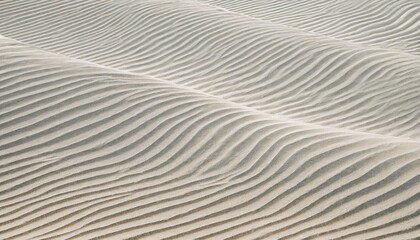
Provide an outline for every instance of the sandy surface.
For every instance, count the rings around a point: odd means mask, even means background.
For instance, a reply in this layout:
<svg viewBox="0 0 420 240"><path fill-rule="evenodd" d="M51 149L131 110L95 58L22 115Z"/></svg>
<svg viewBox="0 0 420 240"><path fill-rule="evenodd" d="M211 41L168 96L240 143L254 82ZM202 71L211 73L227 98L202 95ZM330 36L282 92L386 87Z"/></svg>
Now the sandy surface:
<svg viewBox="0 0 420 240"><path fill-rule="evenodd" d="M0 0L0 239L26 240L103 239L216 239L420 239L420 2L412 0L229 0Z"/></svg>

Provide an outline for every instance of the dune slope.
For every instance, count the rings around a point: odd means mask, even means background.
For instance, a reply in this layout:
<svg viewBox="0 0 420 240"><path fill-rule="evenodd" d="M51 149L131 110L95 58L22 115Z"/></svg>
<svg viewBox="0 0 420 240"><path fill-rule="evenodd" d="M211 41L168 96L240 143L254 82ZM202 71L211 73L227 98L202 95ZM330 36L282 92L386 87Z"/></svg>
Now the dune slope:
<svg viewBox="0 0 420 240"><path fill-rule="evenodd" d="M42 0L38 1L0 0L0 239L323 239L416 239L420 237L420 40L420 5L414 1L323 1L301 0L297 1L127 0Z"/></svg>

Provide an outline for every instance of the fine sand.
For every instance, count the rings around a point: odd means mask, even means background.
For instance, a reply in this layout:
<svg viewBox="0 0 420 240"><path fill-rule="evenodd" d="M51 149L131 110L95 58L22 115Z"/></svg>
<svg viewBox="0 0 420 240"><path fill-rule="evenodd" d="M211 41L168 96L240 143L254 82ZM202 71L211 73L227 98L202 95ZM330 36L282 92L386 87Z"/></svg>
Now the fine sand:
<svg viewBox="0 0 420 240"><path fill-rule="evenodd" d="M215 239L297 239L380 239L420 239L420 2L415 0L78 0L0 0L0 240L30 240Z"/></svg>

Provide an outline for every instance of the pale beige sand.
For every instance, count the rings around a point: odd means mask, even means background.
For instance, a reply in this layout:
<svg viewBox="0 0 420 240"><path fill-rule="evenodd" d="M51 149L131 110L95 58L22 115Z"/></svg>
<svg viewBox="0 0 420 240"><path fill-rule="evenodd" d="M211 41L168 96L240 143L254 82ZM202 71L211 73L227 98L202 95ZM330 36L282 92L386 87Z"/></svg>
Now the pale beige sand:
<svg viewBox="0 0 420 240"><path fill-rule="evenodd" d="M267 239L420 239L420 2L406 0L358 0L354 1L314 0L251 0L39 0L0 0L0 239L28 240L33 239Z"/></svg>

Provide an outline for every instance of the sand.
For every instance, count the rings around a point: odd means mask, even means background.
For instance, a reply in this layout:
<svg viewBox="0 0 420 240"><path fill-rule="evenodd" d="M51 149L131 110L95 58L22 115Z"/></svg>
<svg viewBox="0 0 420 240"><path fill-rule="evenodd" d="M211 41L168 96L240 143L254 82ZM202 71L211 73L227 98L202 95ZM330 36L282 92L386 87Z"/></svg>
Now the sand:
<svg viewBox="0 0 420 240"><path fill-rule="evenodd" d="M67 239L270 239L420 239L420 2L412 0L296 0L74 0L70 1L48 0L1 0L0 5L0 239L28 240Z"/></svg>

